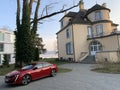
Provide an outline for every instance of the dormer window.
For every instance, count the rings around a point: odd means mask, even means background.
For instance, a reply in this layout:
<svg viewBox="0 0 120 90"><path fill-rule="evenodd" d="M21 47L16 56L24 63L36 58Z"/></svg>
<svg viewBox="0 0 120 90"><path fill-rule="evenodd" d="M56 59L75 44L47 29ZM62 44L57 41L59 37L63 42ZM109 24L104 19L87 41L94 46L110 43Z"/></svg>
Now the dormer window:
<svg viewBox="0 0 120 90"><path fill-rule="evenodd" d="M102 15L100 11L96 11L95 14L95 20L100 20L102 17Z"/></svg>
<svg viewBox="0 0 120 90"><path fill-rule="evenodd" d="M63 21L61 21L61 28L63 28Z"/></svg>

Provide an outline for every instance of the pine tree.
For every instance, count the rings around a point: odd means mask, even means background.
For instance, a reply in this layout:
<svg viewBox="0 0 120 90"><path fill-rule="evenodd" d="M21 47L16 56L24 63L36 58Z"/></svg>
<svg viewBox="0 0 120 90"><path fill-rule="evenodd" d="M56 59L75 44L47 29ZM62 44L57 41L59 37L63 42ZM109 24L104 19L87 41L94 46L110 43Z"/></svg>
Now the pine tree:
<svg viewBox="0 0 120 90"><path fill-rule="evenodd" d="M7 54L4 54L3 57L3 66L5 66L9 67L9 57L8 59Z"/></svg>

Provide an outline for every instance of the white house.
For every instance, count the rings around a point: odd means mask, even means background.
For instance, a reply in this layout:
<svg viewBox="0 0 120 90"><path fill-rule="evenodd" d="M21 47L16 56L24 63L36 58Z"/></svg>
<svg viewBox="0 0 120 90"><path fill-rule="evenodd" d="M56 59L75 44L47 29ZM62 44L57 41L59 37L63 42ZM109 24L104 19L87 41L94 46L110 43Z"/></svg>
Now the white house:
<svg viewBox="0 0 120 90"><path fill-rule="evenodd" d="M7 54L7 58L9 59L9 64L15 63L14 52L14 46L15 36L13 31L8 30L4 28L0 28L0 65L2 65L3 61L3 55L6 54Z"/></svg>

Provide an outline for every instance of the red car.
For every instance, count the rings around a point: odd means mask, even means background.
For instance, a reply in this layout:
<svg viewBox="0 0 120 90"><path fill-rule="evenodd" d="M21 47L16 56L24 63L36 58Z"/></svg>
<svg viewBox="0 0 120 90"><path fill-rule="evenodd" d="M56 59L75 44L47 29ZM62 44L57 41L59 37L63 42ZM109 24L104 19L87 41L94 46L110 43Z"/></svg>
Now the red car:
<svg viewBox="0 0 120 90"><path fill-rule="evenodd" d="M40 62L36 63L30 64L24 67L19 70L15 71L13 71L9 73L5 76L5 83L10 84L21 84L26 85L32 81L33 80L34 80L48 76L55 76L58 70L57 65L46 62Z"/></svg>

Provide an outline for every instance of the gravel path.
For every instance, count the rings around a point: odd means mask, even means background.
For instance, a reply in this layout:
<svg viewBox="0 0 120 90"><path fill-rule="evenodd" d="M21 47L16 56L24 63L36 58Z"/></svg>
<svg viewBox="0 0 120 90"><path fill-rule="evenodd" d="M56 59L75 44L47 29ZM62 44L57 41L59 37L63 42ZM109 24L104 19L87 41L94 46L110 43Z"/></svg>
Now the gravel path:
<svg viewBox="0 0 120 90"><path fill-rule="evenodd" d="M66 73L61 73L56 75L58 76L54 77L49 77L45 78L35 81L31 82L29 85L23 86L10 86L5 84L4 81L4 77L2 76L0 76L0 90L120 90L120 74L110 74L98 73L90 71L90 69L94 67L96 65L92 64L82 64L76 63L73 63L69 64L62 65L59 67L70 68L72 69L72 72Z"/></svg>

